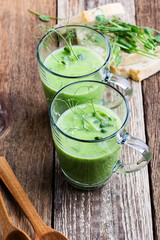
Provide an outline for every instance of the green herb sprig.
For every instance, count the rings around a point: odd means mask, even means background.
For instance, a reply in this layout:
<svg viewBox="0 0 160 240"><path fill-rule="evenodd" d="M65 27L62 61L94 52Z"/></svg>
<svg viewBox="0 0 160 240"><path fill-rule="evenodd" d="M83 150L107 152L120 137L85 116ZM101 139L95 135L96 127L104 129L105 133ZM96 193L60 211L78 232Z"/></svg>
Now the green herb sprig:
<svg viewBox="0 0 160 240"><path fill-rule="evenodd" d="M59 18L51 16L43 15L37 12L32 10L33 9L28 9L29 12L37 16L38 16L41 21L48 22L52 19L56 20L54 19L58 20L56 19L61 20L65 20L63 18Z"/></svg>
<svg viewBox="0 0 160 240"><path fill-rule="evenodd" d="M66 39L68 40L71 51L76 59L78 60L78 56L74 53L72 46L72 40L74 40L76 36L75 33L75 31L73 30L71 31L66 31Z"/></svg>
<svg viewBox="0 0 160 240"><path fill-rule="evenodd" d="M147 27L142 28L125 22L115 17L111 18L113 19L107 19L103 14L101 15L97 15L96 18L96 22L93 26L93 28L108 36L112 49L112 59L110 65L113 61L117 67L118 66L122 60L122 56L120 56L120 50L122 50L128 53L137 53L142 55L153 59L158 56L154 53L154 51L160 42L160 32L157 30ZM159 34L155 36L154 34L155 32L159 33ZM139 47L140 44L143 47Z"/></svg>
<svg viewBox="0 0 160 240"><path fill-rule="evenodd" d="M70 61L79 60L80 58L80 57L76 55L74 51L72 46L72 42L76 36L73 30L72 31L68 31L70 30L66 29L66 35L65 37L53 27L51 26L47 26L43 24L39 24L37 28L38 28L39 31L40 29L41 35L40 37L33 34L32 35L36 40L38 43L38 40L42 38L42 36L46 34L51 31L55 32L61 39L63 39L66 45L64 48L64 50L67 56L63 59L59 60L53 55L49 49L49 44L53 44L54 43L54 39L52 35L53 34L48 35L45 42L43 42L43 46L45 46L48 51L52 56L54 60L58 62L60 64L64 66L68 64ZM67 26L65 27L67 28Z"/></svg>

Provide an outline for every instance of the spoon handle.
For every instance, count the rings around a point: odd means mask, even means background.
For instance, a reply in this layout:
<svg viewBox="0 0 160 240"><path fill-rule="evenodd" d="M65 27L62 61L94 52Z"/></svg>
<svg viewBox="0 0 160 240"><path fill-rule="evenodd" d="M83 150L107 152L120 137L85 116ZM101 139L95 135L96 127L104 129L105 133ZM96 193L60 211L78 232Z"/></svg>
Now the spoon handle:
<svg viewBox="0 0 160 240"><path fill-rule="evenodd" d="M23 189L17 179L10 167L7 161L4 157L0 157L0 177L11 193L15 199L21 207L29 220L31 223L37 235L40 236L46 233L49 227L46 225L44 223L41 219L40 217L31 203Z"/></svg>
<svg viewBox="0 0 160 240"><path fill-rule="evenodd" d="M14 227L11 222L8 215L4 202L2 196L1 191L0 193L0 222L2 227L3 237L4 240L6 235L7 237L8 233L10 233L12 230L13 232Z"/></svg>

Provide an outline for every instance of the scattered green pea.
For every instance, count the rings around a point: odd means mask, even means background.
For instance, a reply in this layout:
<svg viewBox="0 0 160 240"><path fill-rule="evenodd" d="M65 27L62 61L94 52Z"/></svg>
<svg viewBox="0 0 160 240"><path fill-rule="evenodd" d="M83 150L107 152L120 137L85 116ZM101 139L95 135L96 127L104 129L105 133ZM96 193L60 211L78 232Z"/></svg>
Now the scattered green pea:
<svg viewBox="0 0 160 240"><path fill-rule="evenodd" d="M108 131L104 128L102 128L101 131L102 133L106 133Z"/></svg>
<svg viewBox="0 0 160 240"><path fill-rule="evenodd" d="M103 138L99 136L97 136L96 135L95 140L99 140Z"/></svg>
<svg viewBox="0 0 160 240"><path fill-rule="evenodd" d="M71 51L69 47L67 45L65 48L64 46L64 50L67 54L71 54Z"/></svg>

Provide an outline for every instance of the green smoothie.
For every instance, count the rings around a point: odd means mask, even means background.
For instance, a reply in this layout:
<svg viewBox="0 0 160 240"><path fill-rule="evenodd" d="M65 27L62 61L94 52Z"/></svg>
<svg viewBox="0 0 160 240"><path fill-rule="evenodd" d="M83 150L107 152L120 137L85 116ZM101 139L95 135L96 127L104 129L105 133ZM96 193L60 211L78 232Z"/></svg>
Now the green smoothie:
<svg viewBox="0 0 160 240"><path fill-rule="evenodd" d="M104 77L100 75L101 73L94 74L84 78L84 79L79 77L82 76L90 74L94 72L103 66L105 60L94 50L90 48L81 46L72 46L73 51L74 55L68 52L67 51L64 47L54 51L46 58L44 62L44 66L48 68L50 70L56 74L52 74L46 71L41 74L41 77L44 90L47 100L49 103L51 101L58 90L67 85L70 83L78 81L87 80L95 80L99 81ZM54 75L58 74L63 76Z"/></svg>
<svg viewBox="0 0 160 240"><path fill-rule="evenodd" d="M64 173L70 182L77 182L77 185L82 184L94 184L105 181L111 176L114 167L119 159L119 157L121 150L121 146L117 144L116 136L102 141L100 140L110 136L119 130L122 124L120 119L117 114L110 109L98 104L91 104L87 103L73 107L64 112L59 118L56 124L60 130L64 132L68 137L60 133L57 129L52 126L52 131L58 156L60 161L61 166ZM71 137L75 138L79 140L77 140L70 138ZM99 140L95 142L91 140ZM85 142L80 140L87 140ZM93 142L86 142L91 141Z"/></svg>

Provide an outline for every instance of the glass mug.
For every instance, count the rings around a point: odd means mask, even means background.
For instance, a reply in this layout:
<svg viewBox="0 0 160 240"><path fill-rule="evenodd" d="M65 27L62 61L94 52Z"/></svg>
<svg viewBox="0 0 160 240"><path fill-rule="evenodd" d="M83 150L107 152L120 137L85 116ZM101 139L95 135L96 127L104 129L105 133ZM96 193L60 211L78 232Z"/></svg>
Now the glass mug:
<svg viewBox="0 0 160 240"><path fill-rule="evenodd" d="M144 167L150 161L151 155L149 148L144 142L129 135L126 130L129 117L129 108L127 100L122 93L109 84L97 81L86 80L67 85L56 94L50 106L49 114L50 116L51 128L54 141L61 168L67 180L74 186L81 189L94 189L102 186L106 183L113 173L128 173L137 171ZM125 164L119 160L123 145L127 145L135 149L141 153L142 157L139 161L132 164Z"/></svg>
<svg viewBox="0 0 160 240"><path fill-rule="evenodd" d="M70 25L66 26L63 26L50 31L41 39L37 47L37 57L40 76L45 94L48 103L50 103L57 92L63 87L73 82L85 80L92 80L103 81L113 83L121 87L123 92L127 99L130 99L132 92L132 88L129 82L125 78L112 74L107 67L108 66L111 54L111 48L107 38L100 33L90 27L78 25ZM88 57L90 56L89 60L82 66L80 66L80 60L76 66L77 68L79 64L79 70L77 71L73 69L72 73L64 73L64 69L69 65L61 66L56 65L55 59L55 54L58 54L59 49L64 49L66 46L66 40L72 42L72 49L79 46L79 49L84 51ZM95 66L91 71L90 64L94 59ZM73 54L69 57L69 61L75 60ZM72 36L70 41L67 37L69 33L71 37ZM82 57L84 54L78 54ZM63 61L65 58L63 55ZM52 66L50 65L52 60ZM54 70L51 68L54 66Z"/></svg>

